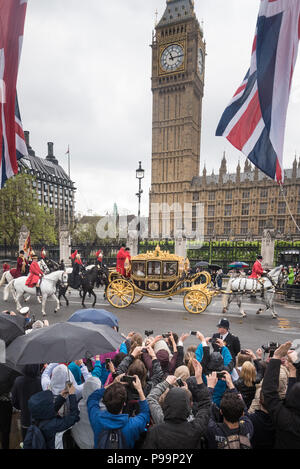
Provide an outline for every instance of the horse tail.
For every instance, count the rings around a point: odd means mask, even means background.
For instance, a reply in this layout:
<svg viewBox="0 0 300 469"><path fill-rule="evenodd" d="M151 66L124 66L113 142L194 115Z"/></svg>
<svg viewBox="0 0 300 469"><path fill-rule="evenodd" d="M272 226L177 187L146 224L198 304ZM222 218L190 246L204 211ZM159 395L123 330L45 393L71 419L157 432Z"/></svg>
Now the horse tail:
<svg viewBox="0 0 300 469"><path fill-rule="evenodd" d="M4 289L3 297L4 301L7 301L9 296L10 291L11 292L14 285L14 278L13 281L12 279Z"/></svg>

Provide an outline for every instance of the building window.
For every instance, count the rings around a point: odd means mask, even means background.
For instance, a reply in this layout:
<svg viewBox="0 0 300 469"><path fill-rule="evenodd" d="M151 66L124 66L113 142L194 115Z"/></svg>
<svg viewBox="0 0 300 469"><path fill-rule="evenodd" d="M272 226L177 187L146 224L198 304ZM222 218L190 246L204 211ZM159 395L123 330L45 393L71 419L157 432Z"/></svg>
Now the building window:
<svg viewBox="0 0 300 469"><path fill-rule="evenodd" d="M215 192L209 192L209 199L210 201L215 200Z"/></svg>
<svg viewBox="0 0 300 469"><path fill-rule="evenodd" d="M192 207L192 218L196 218L197 214L197 207L198 206L194 205Z"/></svg>
<svg viewBox="0 0 300 469"><path fill-rule="evenodd" d="M250 191L249 190L247 191L243 191L242 196L243 199L248 199L250 196Z"/></svg>
<svg viewBox="0 0 300 469"><path fill-rule="evenodd" d="M262 214L267 214L267 203L261 203L260 206L259 213Z"/></svg>
<svg viewBox="0 0 300 469"><path fill-rule="evenodd" d="M285 221L284 219L281 219L277 220L277 230L282 233L286 232L285 231Z"/></svg>
<svg viewBox="0 0 300 469"><path fill-rule="evenodd" d="M225 204L224 213L225 216L231 216L232 212L232 205L230 204Z"/></svg>
<svg viewBox="0 0 300 469"><path fill-rule="evenodd" d="M208 217L214 217L215 213L215 206L213 205L208 205Z"/></svg>
<svg viewBox="0 0 300 469"><path fill-rule="evenodd" d="M259 228L258 226L259 235L263 235L263 232L265 228L266 224L266 220L259 220Z"/></svg>
<svg viewBox="0 0 300 469"><path fill-rule="evenodd" d="M232 191L226 191L225 195L225 199L228 200L232 200Z"/></svg>
<svg viewBox="0 0 300 469"><path fill-rule="evenodd" d="M279 202L278 205L278 214L285 214L286 212L286 206L285 202Z"/></svg>
<svg viewBox="0 0 300 469"><path fill-rule="evenodd" d="M208 235L212 235L214 231L214 222L208 222L207 227L207 233Z"/></svg>
<svg viewBox="0 0 300 469"><path fill-rule="evenodd" d="M242 215L249 215L249 204L242 204Z"/></svg>
<svg viewBox="0 0 300 469"><path fill-rule="evenodd" d="M298 201L297 208L297 212L299 215L300 211L300 201Z"/></svg>
<svg viewBox="0 0 300 469"><path fill-rule="evenodd" d="M224 233L225 235L229 235L231 230L231 222L229 221L225 221L224 224Z"/></svg>
<svg viewBox="0 0 300 469"><path fill-rule="evenodd" d="M199 201L199 193L195 193L197 192L193 193L193 201ZM69 191L70 197L71 195L71 191Z"/></svg>
<svg viewBox="0 0 300 469"><path fill-rule="evenodd" d="M260 193L260 197L263 198L267 198L268 196L268 189L263 188L265 189L261 189Z"/></svg>
<svg viewBox="0 0 300 469"><path fill-rule="evenodd" d="M248 221L244 220L246 221L242 221L241 224L241 234L246 235L248 232Z"/></svg>

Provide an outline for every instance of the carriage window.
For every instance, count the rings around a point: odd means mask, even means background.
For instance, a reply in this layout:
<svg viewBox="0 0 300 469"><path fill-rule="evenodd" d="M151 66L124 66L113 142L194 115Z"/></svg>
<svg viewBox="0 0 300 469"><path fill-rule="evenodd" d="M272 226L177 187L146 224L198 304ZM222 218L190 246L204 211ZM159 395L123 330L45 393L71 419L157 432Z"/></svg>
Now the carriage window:
<svg viewBox="0 0 300 469"><path fill-rule="evenodd" d="M132 271L133 275L134 275L138 277L145 277L145 264L143 263L134 262L132 267Z"/></svg>
<svg viewBox="0 0 300 469"><path fill-rule="evenodd" d="M148 275L160 275L161 273L161 263L158 261L151 261L149 262L148 263Z"/></svg>
<svg viewBox="0 0 300 469"><path fill-rule="evenodd" d="M163 265L163 272L164 276L170 276L177 275L177 262L165 262Z"/></svg>

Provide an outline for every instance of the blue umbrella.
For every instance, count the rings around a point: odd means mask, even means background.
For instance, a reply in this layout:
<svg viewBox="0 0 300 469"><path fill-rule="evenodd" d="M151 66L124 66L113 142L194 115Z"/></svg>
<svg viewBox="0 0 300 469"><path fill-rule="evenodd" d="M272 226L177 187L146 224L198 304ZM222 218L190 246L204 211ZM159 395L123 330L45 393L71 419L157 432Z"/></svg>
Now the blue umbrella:
<svg viewBox="0 0 300 469"><path fill-rule="evenodd" d="M92 309L82 309L77 311L69 318L67 322L89 322L97 324L107 325L111 327L119 327L118 322L118 318L112 313L103 309L96 309L90 308Z"/></svg>

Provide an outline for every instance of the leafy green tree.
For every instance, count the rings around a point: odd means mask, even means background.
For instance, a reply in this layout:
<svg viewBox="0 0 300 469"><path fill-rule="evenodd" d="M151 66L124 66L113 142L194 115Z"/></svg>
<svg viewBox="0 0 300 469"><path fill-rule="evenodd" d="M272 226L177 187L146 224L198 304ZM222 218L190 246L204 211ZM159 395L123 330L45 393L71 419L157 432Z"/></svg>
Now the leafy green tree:
<svg viewBox="0 0 300 469"><path fill-rule="evenodd" d="M30 232L31 240L31 244L38 243L57 244L57 239L55 229L55 223L54 216L47 207L39 205L36 193L32 186L33 177L25 174L19 174L7 180L5 185L0 191L0 241L3 243L5 239L7 244L10 248L18 244L20 230L24 224Z"/></svg>

